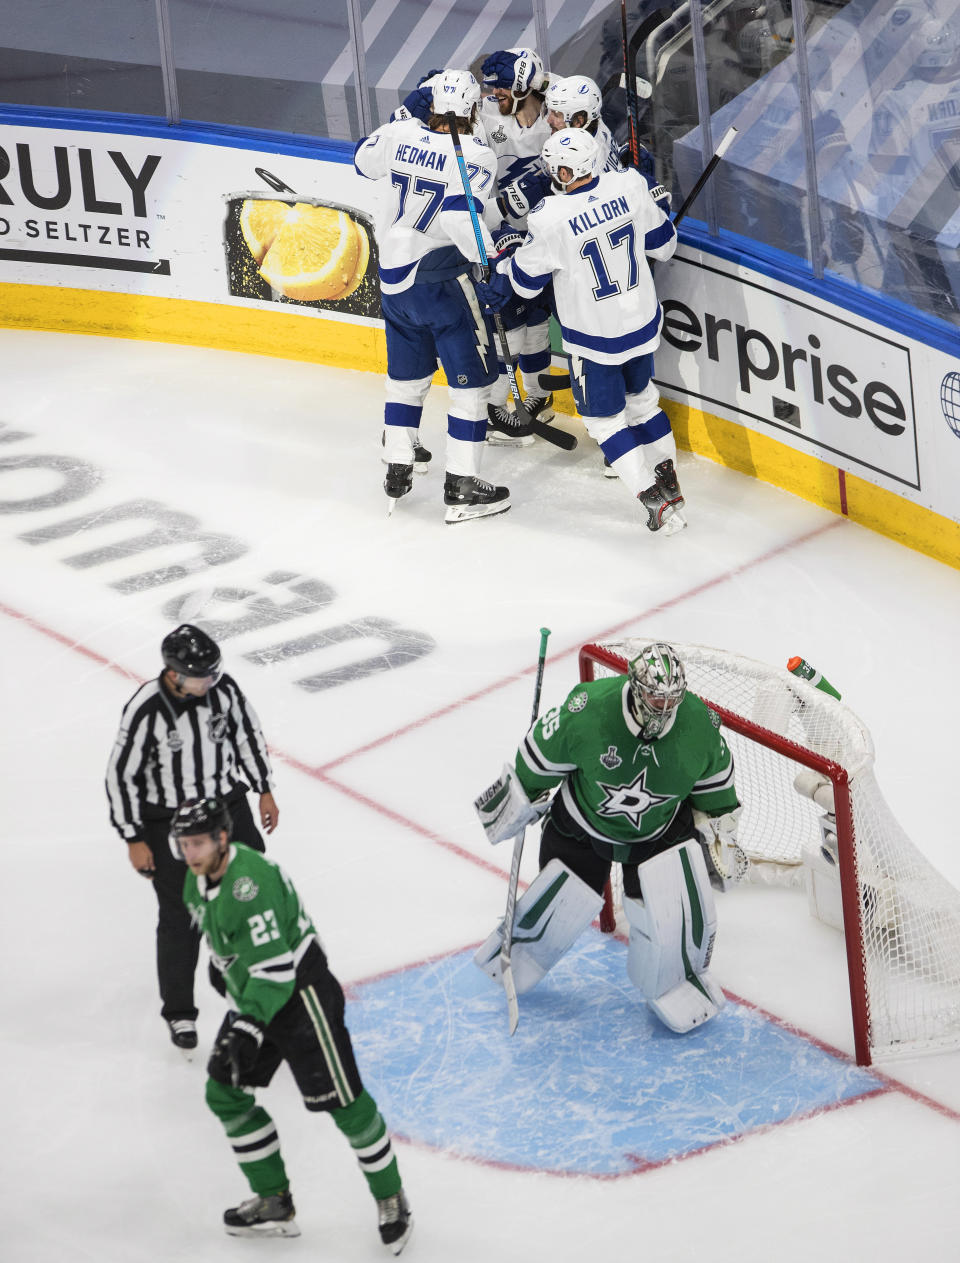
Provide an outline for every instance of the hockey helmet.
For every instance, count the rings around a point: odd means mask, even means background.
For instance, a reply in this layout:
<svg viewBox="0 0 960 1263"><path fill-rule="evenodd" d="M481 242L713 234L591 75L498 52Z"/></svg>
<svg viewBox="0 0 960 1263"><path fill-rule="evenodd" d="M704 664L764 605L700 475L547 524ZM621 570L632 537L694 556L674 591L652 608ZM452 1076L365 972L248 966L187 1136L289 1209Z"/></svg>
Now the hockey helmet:
<svg viewBox="0 0 960 1263"><path fill-rule="evenodd" d="M446 69L432 79L433 106L435 114L441 117L452 112L456 118L474 121L476 108L479 104L481 96L479 85L470 71Z"/></svg>
<svg viewBox="0 0 960 1263"><path fill-rule="evenodd" d="M673 647L663 642L655 642L645 646L629 664L628 680L633 711L641 729L641 737L650 740L664 736L674 724L677 712L686 692L686 679L684 667Z"/></svg>
<svg viewBox="0 0 960 1263"><path fill-rule="evenodd" d="M211 677L215 680L220 675L221 655L216 642L203 630L191 624L183 624L168 634L161 643L161 654L166 667L185 677L204 678Z"/></svg>
<svg viewBox="0 0 960 1263"><path fill-rule="evenodd" d="M180 844L180 837L207 834L216 837L224 830L229 838L232 827L232 822L228 807L223 800L215 797L186 800L177 808L171 821L168 837L171 851L176 859L182 859L183 855Z"/></svg>
<svg viewBox="0 0 960 1263"><path fill-rule="evenodd" d="M918 51L915 61L916 77L935 82L951 77L960 57L960 29L951 21L942 22L929 17L921 25L917 34Z"/></svg>
<svg viewBox="0 0 960 1263"><path fill-rule="evenodd" d="M582 129L566 128L553 134L544 144L541 155L556 187L564 191L569 183L595 174L599 152L598 143L592 134ZM570 178L565 184L559 179L560 168L566 168L573 172Z"/></svg>
<svg viewBox="0 0 960 1263"><path fill-rule="evenodd" d="M586 76L576 75L552 80L546 94L545 103L549 112L558 114L562 118L565 128L572 125L570 121L573 117L582 112L586 114L586 126L600 118L602 100L600 92L595 82Z"/></svg>
<svg viewBox="0 0 960 1263"><path fill-rule="evenodd" d="M528 96L531 91L544 92L548 82L541 59L535 51L527 48L514 48L495 52L485 59L481 68L484 86L490 89L506 89L514 97L514 111L518 102Z"/></svg>

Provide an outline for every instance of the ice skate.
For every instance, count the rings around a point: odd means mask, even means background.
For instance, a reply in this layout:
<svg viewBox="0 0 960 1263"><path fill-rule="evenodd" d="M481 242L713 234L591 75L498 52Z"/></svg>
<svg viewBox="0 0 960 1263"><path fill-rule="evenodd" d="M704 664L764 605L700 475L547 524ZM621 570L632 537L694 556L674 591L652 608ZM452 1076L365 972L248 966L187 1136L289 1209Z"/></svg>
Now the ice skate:
<svg viewBox="0 0 960 1263"><path fill-rule="evenodd" d="M538 394L536 395L528 395L524 401L524 406L530 416L544 423L548 423L556 416L552 407L553 394Z"/></svg>
<svg viewBox="0 0 960 1263"><path fill-rule="evenodd" d="M613 467L610 461L606 457L604 458L603 473L604 477L613 479L618 477L617 471Z"/></svg>
<svg viewBox="0 0 960 1263"><path fill-rule="evenodd" d="M460 476L447 473L444 487L444 502L447 507L445 519L447 523L454 523L478 517L497 514L507 511L510 507L509 490L503 486L496 486L472 476Z"/></svg>
<svg viewBox="0 0 960 1263"><path fill-rule="evenodd" d="M413 438L413 444L414 450L413 455L414 459L413 468L413 472L419 474L426 473L432 458L432 453L421 444L419 438ZM381 445L385 447L385 434L382 434L381 441ZM389 464L384 456L382 460L384 464Z"/></svg>
<svg viewBox="0 0 960 1263"><path fill-rule="evenodd" d="M676 472L673 461L668 458L656 465L654 471L657 485L666 501L676 510L683 508L685 501L680 489Z"/></svg>
<svg viewBox="0 0 960 1263"><path fill-rule="evenodd" d="M638 494L637 498L647 511L648 517L646 525L650 531L661 532L666 536L676 533L686 526L685 518L665 499L658 483L654 484Z"/></svg>
<svg viewBox="0 0 960 1263"><path fill-rule="evenodd" d="M186 1060L192 1061L198 1042L197 1032L195 1022L189 1019L174 1019L167 1022L169 1028L171 1041L176 1048L183 1054Z"/></svg>
<svg viewBox="0 0 960 1263"><path fill-rule="evenodd" d="M528 421L518 421L516 413L504 406L489 404L486 438L487 443L498 445L518 447L528 446L533 443L533 433Z"/></svg>
<svg viewBox="0 0 960 1263"><path fill-rule="evenodd" d="M384 490L389 499L388 513L392 514L396 501L411 491L413 464L388 463L384 486Z"/></svg>
<svg viewBox="0 0 960 1263"><path fill-rule="evenodd" d="M287 1192L265 1197L255 1196L235 1208L224 1211L224 1229L229 1235L247 1237L270 1237L274 1236L295 1237L300 1235L300 1230L295 1221L295 1209L291 1194Z"/></svg>
<svg viewBox="0 0 960 1263"><path fill-rule="evenodd" d="M406 1196L402 1189L395 1195L377 1201L379 1220L379 1230L381 1241L394 1255L398 1255L403 1249L413 1230L413 1222Z"/></svg>

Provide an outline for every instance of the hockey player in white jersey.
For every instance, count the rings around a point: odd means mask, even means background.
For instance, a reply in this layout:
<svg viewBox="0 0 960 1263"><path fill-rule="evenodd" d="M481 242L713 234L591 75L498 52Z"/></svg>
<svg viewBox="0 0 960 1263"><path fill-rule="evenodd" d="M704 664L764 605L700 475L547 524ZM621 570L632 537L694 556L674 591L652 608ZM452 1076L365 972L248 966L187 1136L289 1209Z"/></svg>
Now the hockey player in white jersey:
<svg viewBox="0 0 960 1263"><path fill-rule="evenodd" d="M575 403L586 427L622 481L646 509L649 530L672 533L686 525L679 511L684 504L675 469L676 446L653 379L653 353L659 344L662 315L647 259L667 260L676 248L676 233L672 223L655 202L643 177L634 170L596 174L597 140L584 130L566 129L553 135L544 147L543 158L563 196L550 197L530 212L526 241L477 292L494 310L514 293L530 298L553 281L557 315L568 360Z"/></svg>
<svg viewBox="0 0 960 1263"><path fill-rule="evenodd" d="M540 56L532 49L515 48L493 52L482 63L483 86L486 92L479 115L486 140L497 159L497 204L506 226L520 232L524 230L530 202L520 191L524 175L541 173L541 150L550 133L544 102L548 81ZM538 375L549 368L551 357L549 335L550 300L548 294L529 304L519 320L505 319L510 352L518 360L526 391L525 406L529 413L547 422L552 416L552 398L537 386ZM506 411L509 388L505 365L501 365L499 380L491 396L491 441L510 442L513 414Z"/></svg>
<svg viewBox="0 0 960 1263"><path fill-rule="evenodd" d="M379 182L375 219L382 306L387 341L387 399L384 416L385 493L394 502L411 491L423 405L439 360L449 381L445 498L447 523L503 512L510 507L508 488L484 482L479 476L489 390L497 377L497 357L491 319L481 309L469 273L479 254L471 216L446 119L449 112L457 116L473 202L488 255L493 246L482 222L484 204L494 191L496 164L490 149L472 132L480 101L480 87L470 72L449 70L433 79L433 112L426 127L416 119L388 123L358 144L353 161L358 173Z"/></svg>

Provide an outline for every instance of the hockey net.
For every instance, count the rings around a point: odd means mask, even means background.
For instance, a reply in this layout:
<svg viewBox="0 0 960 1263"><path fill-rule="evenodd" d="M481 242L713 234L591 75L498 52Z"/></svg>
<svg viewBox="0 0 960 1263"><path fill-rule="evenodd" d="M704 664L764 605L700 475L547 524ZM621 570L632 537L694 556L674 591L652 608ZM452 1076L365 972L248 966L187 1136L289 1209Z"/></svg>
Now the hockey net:
<svg viewBox="0 0 960 1263"><path fill-rule="evenodd" d="M873 772L874 750L869 732L850 708L789 672L719 649L672 642L685 667L688 686L718 713L735 761L737 791L742 804L737 839L750 858L752 879L811 886L818 868L830 867L822 849L824 819L836 837L839 877L838 927L844 930L857 1062L869 1065L872 1059L960 1049L960 893L918 852L885 803ZM580 654L581 680L626 672L629 661L650 638L585 645ZM830 783L835 807L835 825L821 806L793 786L799 772L810 782Z"/></svg>

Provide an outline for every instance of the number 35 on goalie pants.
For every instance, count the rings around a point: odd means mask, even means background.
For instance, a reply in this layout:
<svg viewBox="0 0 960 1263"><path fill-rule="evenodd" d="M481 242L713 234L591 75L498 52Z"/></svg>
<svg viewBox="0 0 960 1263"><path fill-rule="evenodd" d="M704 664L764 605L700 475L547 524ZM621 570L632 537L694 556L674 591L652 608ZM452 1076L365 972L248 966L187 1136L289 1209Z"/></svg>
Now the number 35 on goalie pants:
<svg viewBox="0 0 960 1263"><path fill-rule="evenodd" d="M630 927L627 968L629 979L639 988L653 1013L670 1029L681 1034L713 1018L725 1006L725 997L708 970L717 928L714 896L700 845L693 839L658 855L638 866L639 899L634 888L628 895L626 881L622 905Z"/></svg>
<svg viewBox="0 0 960 1263"><path fill-rule="evenodd" d="M517 903L511 948L512 972L517 993L522 994L532 989L564 954L599 913L604 900L556 857L544 867ZM501 979L500 955L503 925L496 928L475 954L474 963L498 983Z"/></svg>

